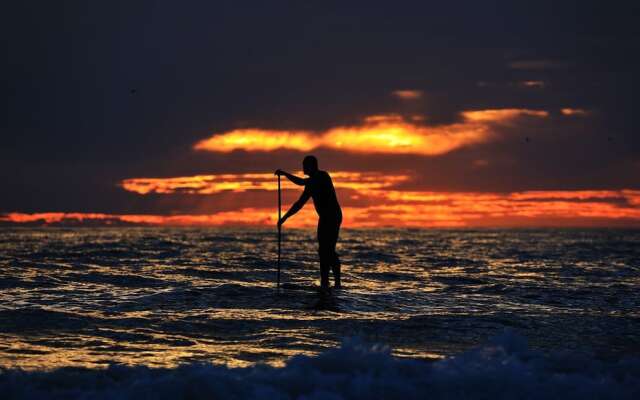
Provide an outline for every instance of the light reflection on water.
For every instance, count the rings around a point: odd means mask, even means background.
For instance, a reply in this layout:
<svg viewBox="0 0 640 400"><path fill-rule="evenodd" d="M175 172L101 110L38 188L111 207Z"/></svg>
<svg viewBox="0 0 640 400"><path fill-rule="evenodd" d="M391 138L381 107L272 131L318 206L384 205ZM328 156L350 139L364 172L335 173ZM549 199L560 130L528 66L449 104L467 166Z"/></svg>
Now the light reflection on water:
<svg viewBox="0 0 640 400"><path fill-rule="evenodd" d="M283 248L283 277L289 288L275 292L275 236L273 230L247 229L51 229L2 231L0 240L0 366L39 369L66 366L102 367L114 362L133 365L168 366L197 361L243 366L261 362L279 365L296 354L314 354L337 345L342 338L356 335L392 346L396 355L433 359L449 355L481 342L505 328L516 329L541 349L564 348L595 352L606 357L640 353L638 288L640 283L640 232L619 230L343 230L339 250L343 261L344 289L322 299L313 288L319 278L313 230L287 231Z"/></svg>

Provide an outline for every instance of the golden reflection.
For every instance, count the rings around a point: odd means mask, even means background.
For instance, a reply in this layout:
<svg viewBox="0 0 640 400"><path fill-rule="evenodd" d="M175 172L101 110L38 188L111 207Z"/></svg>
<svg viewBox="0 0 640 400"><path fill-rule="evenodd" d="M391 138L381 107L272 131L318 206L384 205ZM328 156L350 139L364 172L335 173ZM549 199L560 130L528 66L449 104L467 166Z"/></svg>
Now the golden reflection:
<svg viewBox="0 0 640 400"><path fill-rule="evenodd" d="M491 303L492 291L488 297L480 293L464 291L455 294L435 295L433 303L403 301L401 314L390 304L368 308L368 294L437 292L456 283L457 278L467 280L464 287L489 285L514 279L523 284L566 273L549 269L526 269L526 262L516 262L500 257L487 268L478 268L475 257L491 247L495 237L491 232L482 235L454 234L449 242L429 251L445 263L415 260L415 239L422 243L431 233L403 235L391 232L383 235L374 234L367 242L371 250L392 253L395 257L386 261L381 258L370 264L356 262L350 264L346 275L348 288L337 300L345 305L343 312L319 311L300 305L317 301L315 293L306 300L297 295L295 308L289 302L260 302L267 290L274 291L273 281L249 280L242 267L234 271L235 280L228 275L206 278L192 276L193 269L211 270L211 266L201 265L194 259L173 271L165 265L150 265L128 273L160 278L169 274L171 282L190 282L185 288L208 291L211 296L222 297L216 290L218 285L236 285L248 291L258 288L255 298L231 299L235 307L213 307L203 298L184 301L179 295L170 308L162 297L152 300L157 307L145 301L143 310L128 312L108 301L106 309L82 306L73 311L77 298L71 298L69 304L63 305L52 299L46 311L73 313L101 322L88 322L87 328L74 331L61 324L43 332L27 330L10 334L0 333L0 345L6 350L0 353L0 367L30 370L49 370L62 367L105 368L114 363L155 368L174 368L182 364L202 362L232 367L248 367L260 362L281 368L293 356L303 355L312 356L339 345L338 341L364 325L371 326L372 321L392 321L412 329L416 327L415 317L439 317L485 314L494 312L566 313L599 316L599 312L555 305L504 301L498 305ZM417 343L404 340L391 350L394 356L437 360L461 349L436 340ZM139 299L142 292L154 295L163 292L175 294L175 287L113 288L108 282L103 288L91 288L99 294L107 289L117 301ZM20 303L14 299L29 299L30 288L17 295L5 291L2 298L10 310ZM353 249L361 247L360 243L348 239L368 232L347 232L342 246ZM104 275L121 274L110 265L90 267ZM377 333L364 338L393 343L393 339ZM608 192L594 191L591 196L608 199ZM33 276L38 269L21 273L20 278ZM585 274L581 286L593 284ZM546 193L535 192L531 195L546 198ZM480 248L469 251L468 246L481 244ZM78 293L77 289L68 288L65 293ZM393 274L391 279L381 278L383 274ZM402 244L398 239L410 239L409 243ZM498 280L487 280L484 273ZM639 197L639 191L627 191ZM463 198L470 202L471 198L466 193ZM305 278L312 271L302 271ZM551 198L564 198L561 193ZM526 192L517 195L526 198Z"/></svg>
<svg viewBox="0 0 640 400"><path fill-rule="evenodd" d="M243 354L249 354L264 363L280 368L292 357L298 355L315 355L319 352L296 348L271 348L260 343L252 345L250 340L236 343L206 339L196 340L180 336L158 337L152 339L161 343L142 343L108 339L101 337L76 336L67 338L75 344L69 347L40 345L21 337L2 337L3 343L9 343L8 349L0 355L0 365L7 368L47 371L63 367L72 367L94 369L103 369L114 363L131 366L142 365L153 368L174 368L182 364L198 361L231 367L246 367L254 365L255 361L243 359ZM190 345L178 346L170 343L181 339ZM96 347L96 341L102 342ZM122 331L123 336L129 331Z"/></svg>
<svg viewBox="0 0 640 400"><path fill-rule="evenodd" d="M0 343L7 345L9 351L0 353L0 365L9 368L20 368L26 370L50 370L62 367L79 367L95 369L105 368L114 363L133 366L140 365L155 368L171 368L196 361L232 367L246 367L254 365L257 361L279 367L283 366L290 357L301 355L315 355L322 351L340 345L337 341L330 339L317 339L318 329L293 328L289 329L273 327L262 332L260 340L237 340L232 336L225 340L223 331L190 335L151 330L137 331L124 327L115 328L104 325L94 337L80 333L70 336L58 336L0 335ZM274 320L317 321L327 319L327 313L307 312L276 312L270 310L214 308L207 311L207 316L197 315L203 322L214 321L219 324L229 321L249 323L263 319L273 322ZM129 318L137 320L154 317L153 312L141 313L122 313L118 318ZM332 319L372 318L358 313L342 314L331 313ZM281 338L287 338L289 344L285 346L280 345ZM173 318L169 312L163 318ZM184 317L182 312L175 317ZM295 346L296 340L301 346Z"/></svg>

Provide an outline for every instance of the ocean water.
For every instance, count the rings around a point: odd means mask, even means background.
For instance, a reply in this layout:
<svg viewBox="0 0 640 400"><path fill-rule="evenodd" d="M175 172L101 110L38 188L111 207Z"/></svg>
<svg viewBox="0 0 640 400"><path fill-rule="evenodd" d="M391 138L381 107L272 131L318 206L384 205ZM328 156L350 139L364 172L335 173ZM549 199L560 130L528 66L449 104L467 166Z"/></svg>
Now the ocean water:
<svg viewBox="0 0 640 400"><path fill-rule="evenodd" d="M343 262L343 289L322 296L316 289L319 278L314 230L285 230L282 257L282 290L276 290L276 234L272 229L43 228L0 230L0 391L12 398L217 398L467 398L568 398L639 398L640 387L640 230L342 230L338 249Z"/></svg>

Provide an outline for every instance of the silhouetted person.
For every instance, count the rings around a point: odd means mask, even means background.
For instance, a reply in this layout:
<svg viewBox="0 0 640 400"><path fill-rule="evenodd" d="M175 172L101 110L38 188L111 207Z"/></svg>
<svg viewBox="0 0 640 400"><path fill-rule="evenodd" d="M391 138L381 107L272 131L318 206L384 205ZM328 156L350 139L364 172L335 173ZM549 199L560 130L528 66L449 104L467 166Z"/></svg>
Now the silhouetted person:
<svg viewBox="0 0 640 400"><path fill-rule="evenodd" d="M310 178L300 178L279 169L274 174L283 175L296 185L305 186L303 193L285 214L277 224L282 225L288 218L295 214L303 207L310 197L313 198L314 205L319 218L317 231L319 246L319 252L321 276L321 286L324 290L329 288L329 268L333 271L335 285L336 289L341 286L340 277L340 261L335 249L342 220L342 214L330 175L325 171L318 170L318 162L315 156L306 156L303 161L303 172Z"/></svg>

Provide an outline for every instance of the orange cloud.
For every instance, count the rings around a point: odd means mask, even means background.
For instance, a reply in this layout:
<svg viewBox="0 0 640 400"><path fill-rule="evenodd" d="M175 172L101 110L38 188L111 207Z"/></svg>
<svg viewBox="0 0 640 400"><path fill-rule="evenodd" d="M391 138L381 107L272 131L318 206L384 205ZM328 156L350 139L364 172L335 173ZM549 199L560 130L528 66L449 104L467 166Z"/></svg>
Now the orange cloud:
<svg viewBox="0 0 640 400"><path fill-rule="evenodd" d="M391 95L399 99L404 100L417 100L423 97L423 92L419 90L396 90L391 93Z"/></svg>
<svg viewBox="0 0 640 400"><path fill-rule="evenodd" d="M251 190L260 190L273 191L277 190L276 177L271 173L254 173L252 174L217 174L167 178L133 178L122 181L121 185L125 190L144 195L149 193L162 194L182 193L189 194L214 194L229 191L239 193ZM339 171L331 173L335 188L359 190L363 191L386 188L409 180L411 176L404 174L384 174L372 172L349 172ZM297 175L303 175L299 171Z"/></svg>
<svg viewBox="0 0 640 400"><path fill-rule="evenodd" d="M640 201L640 191L625 190L621 191L586 191L533 191L504 194L480 193L468 193L390 192L382 195L391 200L399 200L404 203L413 202L415 206L427 207L431 204L445 205L449 211L457 211L451 214L469 213L467 216L477 213L477 218L496 217L502 218L515 217L575 218L580 217L603 218L627 218L640 219L640 208L636 202Z"/></svg>
<svg viewBox="0 0 640 400"><path fill-rule="evenodd" d="M65 218L81 221L95 219L105 219L110 217L110 214L98 213L60 213L51 212L47 213L36 213L32 214L22 213L11 213L0 215L0 221L5 222L25 223L43 221L47 224L58 222Z"/></svg>
<svg viewBox="0 0 640 400"><path fill-rule="evenodd" d="M461 112L462 122L445 125L431 126L419 124L419 119L412 118L408 121L397 115L372 116L364 119L362 124L354 126L340 126L318 133L303 131L286 131L254 129L240 129L216 134L195 144L193 149L217 152L230 152L235 150L256 151L272 151L278 149L288 149L306 152L321 147L350 152L367 153L415 154L431 156L443 154L465 146L485 142L493 138L493 125L510 123L521 117L530 117L543 118L548 116L548 112L523 109L499 109Z"/></svg>
<svg viewBox="0 0 640 400"><path fill-rule="evenodd" d="M549 113L545 111L524 109L492 109L490 110L468 111L461 113L465 120L473 122L483 122L504 123L513 121L516 117L526 116L542 118L548 117Z"/></svg>
<svg viewBox="0 0 640 400"><path fill-rule="evenodd" d="M586 110L577 108L561 108L561 113L566 116L586 116L590 113Z"/></svg>
<svg viewBox="0 0 640 400"><path fill-rule="evenodd" d="M531 88L544 88L547 84L543 81L537 80L526 80L528 81L523 81L519 82L519 85L524 87Z"/></svg>
<svg viewBox="0 0 640 400"><path fill-rule="evenodd" d="M303 131L284 131L251 129L238 129L226 133L222 135L217 135L205 140L198 142L193 148L197 150L202 150L227 152L239 149L250 151L270 151L278 149L290 149L304 151L308 151L319 146L320 142L312 133Z"/></svg>
<svg viewBox="0 0 640 400"><path fill-rule="evenodd" d="M577 221L598 219L600 224L606 225L606 221L623 220L640 222L640 191L629 190L531 191L508 193L496 193L409 191L399 189L401 184L409 182L413 176L406 174L385 174L374 172L360 172L338 171L332 173L334 184L340 193L344 208L344 226L361 227L394 226L438 227L534 225L538 223L568 225ZM121 182L124 189L143 195L151 193L160 194L182 193L203 195L230 192L241 194L250 190L267 191L277 191L276 178L270 173L252 173L248 174L224 174L169 178L132 178ZM152 216L117 216L123 221L133 223L145 223L163 225L202 225L247 224L269 225L275 223L275 214L273 208L255 207L206 215ZM308 207L289 224L296 227L313 226L317 220L312 207ZM485 113L477 113L469 117L480 119L496 117ZM294 188L285 181L285 189Z"/></svg>
<svg viewBox="0 0 640 400"><path fill-rule="evenodd" d="M258 209L246 208L241 210L220 212L208 215L172 215L118 214L82 213L36 213L32 214L18 213L10 213L0 216L0 222L26 223L43 222L45 226L67 222L100 221L106 221L104 225L111 225L119 222L132 224L170 226L208 226L231 225L270 225L275 223L272 215L274 211L268 212Z"/></svg>

